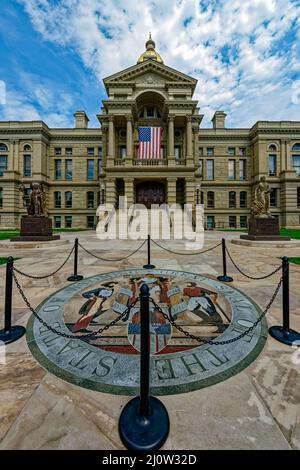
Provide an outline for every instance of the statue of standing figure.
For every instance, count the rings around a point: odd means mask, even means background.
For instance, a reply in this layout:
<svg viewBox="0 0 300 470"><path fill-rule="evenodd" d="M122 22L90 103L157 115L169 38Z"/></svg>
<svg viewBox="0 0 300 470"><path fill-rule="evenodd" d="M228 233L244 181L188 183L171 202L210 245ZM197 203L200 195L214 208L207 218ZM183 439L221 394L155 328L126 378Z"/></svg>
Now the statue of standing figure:
<svg viewBox="0 0 300 470"><path fill-rule="evenodd" d="M258 184L255 189L254 201L253 201L251 209L251 217L272 217L270 213L270 189L269 185L266 181L266 177L262 176Z"/></svg>
<svg viewBox="0 0 300 470"><path fill-rule="evenodd" d="M27 208L28 215L33 216L46 216L46 202L45 193L43 189L43 185L39 183L31 183L30 187L31 191L29 198L29 202ZM24 185L21 185L19 189L23 194L23 204L26 205L26 201L25 190Z"/></svg>

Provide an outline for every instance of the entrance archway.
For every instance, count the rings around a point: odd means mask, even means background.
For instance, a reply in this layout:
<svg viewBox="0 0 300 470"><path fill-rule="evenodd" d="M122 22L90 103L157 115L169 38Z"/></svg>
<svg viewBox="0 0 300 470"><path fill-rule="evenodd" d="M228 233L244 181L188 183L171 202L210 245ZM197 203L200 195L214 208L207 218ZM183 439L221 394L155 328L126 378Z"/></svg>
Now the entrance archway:
<svg viewBox="0 0 300 470"><path fill-rule="evenodd" d="M160 182L154 181L144 181L136 184L136 203L143 204L150 209L152 204L162 204L166 202L166 197L165 184Z"/></svg>

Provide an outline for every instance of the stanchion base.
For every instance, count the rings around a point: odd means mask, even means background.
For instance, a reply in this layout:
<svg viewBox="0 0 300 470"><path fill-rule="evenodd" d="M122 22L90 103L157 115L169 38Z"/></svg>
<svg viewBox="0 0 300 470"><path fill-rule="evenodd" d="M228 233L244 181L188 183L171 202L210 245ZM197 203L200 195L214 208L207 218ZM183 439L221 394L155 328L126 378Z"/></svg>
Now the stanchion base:
<svg viewBox="0 0 300 470"><path fill-rule="evenodd" d="M66 279L69 281L79 281L83 279L83 276L81 275L73 275L69 277Z"/></svg>
<svg viewBox="0 0 300 470"><path fill-rule="evenodd" d="M155 265L149 264L147 264L142 267L145 269L155 269Z"/></svg>
<svg viewBox="0 0 300 470"><path fill-rule="evenodd" d="M119 421L119 431L120 437L124 445L128 450L143 451L159 450L168 437L169 431L169 418L167 410L161 401L154 397L150 397L150 403L151 413L148 418L142 417L139 413L140 397L136 397L128 402L122 411Z"/></svg>
<svg viewBox="0 0 300 470"><path fill-rule="evenodd" d="M18 340L20 338L26 333L26 329L22 326L14 325L16 326L12 326L9 330L5 330L5 329L0 330L0 343L8 344Z"/></svg>
<svg viewBox="0 0 300 470"><path fill-rule="evenodd" d="M269 328L269 332L272 337L278 341L288 345L296 345L300 346L300 333L297 332L291 329L287 330L283 329L283 327L281 326L273 326Z"/></svg>
<svg viewBox="0 0 300 470"><path fill-rule="evenodd" d="M222 282L233 282L233 278L229 276L218 276L217 279Z"/></svg>

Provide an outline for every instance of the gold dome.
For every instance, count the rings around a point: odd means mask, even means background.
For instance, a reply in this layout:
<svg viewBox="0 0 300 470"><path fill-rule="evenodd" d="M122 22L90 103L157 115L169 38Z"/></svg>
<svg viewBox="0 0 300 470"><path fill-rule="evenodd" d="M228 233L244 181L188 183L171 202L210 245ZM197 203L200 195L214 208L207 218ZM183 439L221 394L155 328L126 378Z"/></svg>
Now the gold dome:
<svg viewBox="0 0 300 470"><path fill-rule="evenodd" d="M155 43L153 39L151 37L151 32L149 35L149 38L146 43L146 51L140 55L139 59L138 59L137 63L141 63L145 61L150 59L155 60L160 63L163 63L163 61L161 57L155 50Z"/></svg>

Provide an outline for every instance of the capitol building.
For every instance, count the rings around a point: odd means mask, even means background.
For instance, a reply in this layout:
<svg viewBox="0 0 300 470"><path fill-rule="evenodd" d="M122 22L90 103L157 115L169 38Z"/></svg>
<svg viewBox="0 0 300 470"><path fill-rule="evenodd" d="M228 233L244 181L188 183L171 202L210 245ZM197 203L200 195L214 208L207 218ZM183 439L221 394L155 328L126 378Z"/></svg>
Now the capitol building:
<svg viewBox="0 0 300 470"><path fill-rule="evenodd" d="M107 96L98 115L99 128L88 128L89 118L83 110L74 113L74 128L50 128L42 121L14 121L0 122L0 228L19 228L21 216L27 214L19 189L22 184L29 195L31 182L41 182L46 193L48 212L56 228L94 228L96 221L96 209L100 203L110 203L118 207L119 196L127 195L127 204L142 203L148 207L153 203L204 204L206 228L246 228L255 187L261 176L265 176L270 186L270 203L272 215L279 218L281 227L300 228L300 121L258 121L250 128L227 128L225 111L215 111L210 129L201 126L203 116L193 96L197 85L196 79L166 65L156 49L151 35L136 64L103 79ZM139 158L139 127L157 127L162 128L160 158Z"/></svg>

